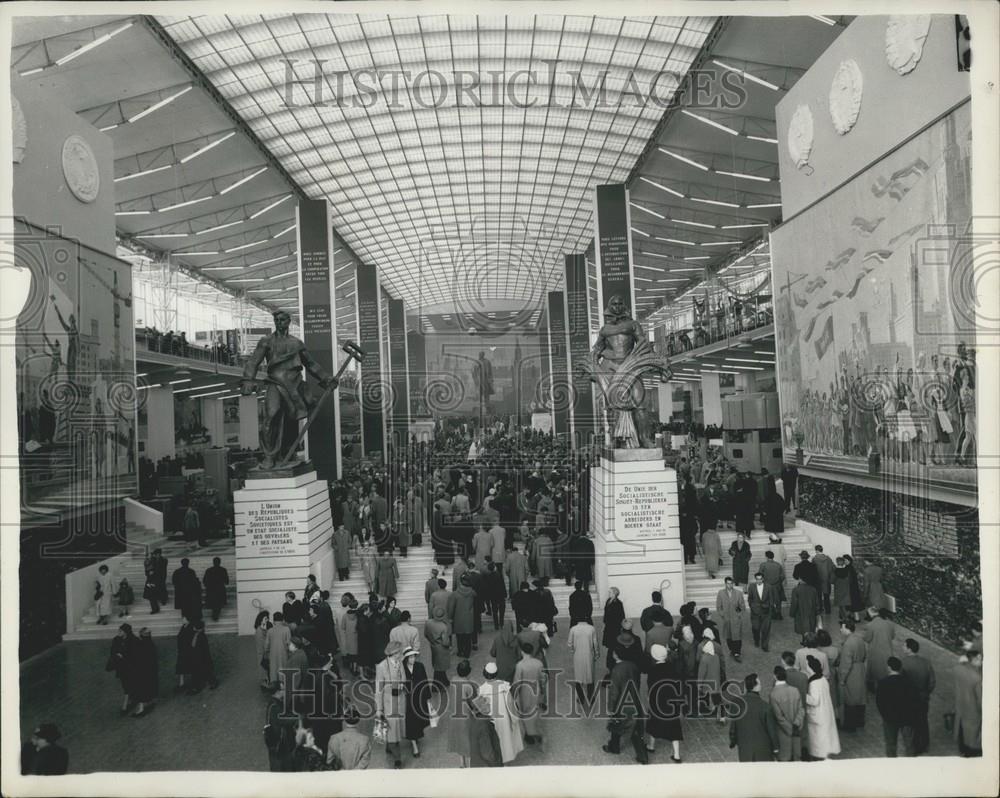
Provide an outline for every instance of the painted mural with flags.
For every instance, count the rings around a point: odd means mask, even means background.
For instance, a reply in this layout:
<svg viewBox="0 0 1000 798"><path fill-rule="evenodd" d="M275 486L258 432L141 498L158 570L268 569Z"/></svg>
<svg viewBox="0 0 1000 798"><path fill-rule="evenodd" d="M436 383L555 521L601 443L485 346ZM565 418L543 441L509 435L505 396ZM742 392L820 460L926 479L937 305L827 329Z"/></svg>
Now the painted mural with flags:
<svg viewBox="0 0 1000 798"><path fill-rule="evenodd" d="M972 339L975 320L969 318L969 298L955 295L961 288L960 235L972 214L969 193L971 125L970 107L965 103L853 179L771 232L776 319L776 351L785 448L801 447L817 456L865 457L876 451L886 459L927 460L924 442L940 440L942 428L960 429L954 385L959 342ZM939 422L939 411L951 416Z"/></svg>

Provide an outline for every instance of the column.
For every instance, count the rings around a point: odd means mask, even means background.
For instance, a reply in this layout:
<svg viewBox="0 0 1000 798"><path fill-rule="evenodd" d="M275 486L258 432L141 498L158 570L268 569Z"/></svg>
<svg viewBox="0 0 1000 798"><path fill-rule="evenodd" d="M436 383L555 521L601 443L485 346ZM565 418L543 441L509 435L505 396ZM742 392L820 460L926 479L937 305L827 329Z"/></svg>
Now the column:
<svg viewBox="0 0 1000 798"><path fill-rule="evenodd" d="M722 413L720 383L718 374L713 374L702 371L701 377L703 414L703 422L705 426L714 425L722 426Z"/></svg>
<svg viewBox="0 0 1000 798"><path fill-rule="evenodd" d="M554 431L558 436L569 432L569 424L571 397L570 381L568 369L568 343L565 320L565 312L563 292L552 291L548 293L548 337L551 366L550 396L553 412Z"/></svg>
<svg viewBox="0 0 1000 798"><path fill-rule="evenodd" d="M201 404L202 423L207 430L211 446L225 446L224 423L224 413L223 402L216 397L202 397Z"/></svg>
<svg viewBox="0 0 1000 798"><path fill-rule="evenodd" d="M565 296L568 343L568 368L574 391L574 398L570 420L573 445L577 447L589 445L595 433L594 388L589 376L578 367L589 361L591 348L590 333L590 301L585 254L565 255L565 271L566 287Z"/></svg>
<svg viewBox="0 0 1000 798"><path fill-rule="evenodd" d="M392 426L392 439L396 447L403 447L407 444L410 418L409 403L409 376L405 311L404 301L396 299L389 299L388 304L389 338L389 361L390 384L392 388L391 418Z"/></svg>
<svg viewBox="0 0 1000 798"><path fill-rule="evenodd" d="M145 449L145 456L155 462L164 457L173 457L175 453L174 399L172 386L152 387L145 391L147 439Z"/></svg>
<svg viewBox="0 0 1000 798"><path fill-rule="evenodd" d="M240 396L239 401L239 447L254 449L259 448L259 416L258 399L254 396Z"/></svg>

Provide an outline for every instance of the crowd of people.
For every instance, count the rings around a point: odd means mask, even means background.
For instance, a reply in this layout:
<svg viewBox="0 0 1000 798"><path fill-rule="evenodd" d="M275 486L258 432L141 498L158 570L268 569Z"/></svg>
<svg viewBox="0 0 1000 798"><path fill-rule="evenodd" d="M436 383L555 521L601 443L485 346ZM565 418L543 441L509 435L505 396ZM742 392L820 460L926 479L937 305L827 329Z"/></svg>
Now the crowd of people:
<svg viewBox="0 0 1000 798"><path fill-rule="evenodd" d="M183 357L195 358L224 365L241 366L239 353L224 340L218 340L210 346L203 346L189 343L185 331L177 332L170 330L164 333L155 327L145 327L137 331L137 338L145 344L146 350Z"/></svg>

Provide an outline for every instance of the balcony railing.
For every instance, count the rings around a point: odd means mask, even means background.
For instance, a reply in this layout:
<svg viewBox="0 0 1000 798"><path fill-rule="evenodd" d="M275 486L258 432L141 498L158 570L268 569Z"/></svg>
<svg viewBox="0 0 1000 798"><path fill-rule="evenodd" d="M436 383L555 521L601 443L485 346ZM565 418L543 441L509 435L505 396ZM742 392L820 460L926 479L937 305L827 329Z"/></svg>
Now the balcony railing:
<svg viewBox="0 0 1000 798"><path fill-rule="evenodd" d="M244 364L246 358L222 345L209 347L193 344L177 336L144 330L135 330L135 337L137 349L180 357L207 363L239 367Z"/></svg>

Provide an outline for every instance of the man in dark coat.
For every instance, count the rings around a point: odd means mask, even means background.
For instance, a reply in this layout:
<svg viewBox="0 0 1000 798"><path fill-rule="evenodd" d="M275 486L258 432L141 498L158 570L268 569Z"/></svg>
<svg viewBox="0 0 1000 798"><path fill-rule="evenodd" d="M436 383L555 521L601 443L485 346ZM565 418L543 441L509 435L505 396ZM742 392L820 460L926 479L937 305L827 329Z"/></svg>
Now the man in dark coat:
<svg viewBox="0 0 1000 798"><path fill-rule="evenodd" d="M605 753L620 754L621 738L626 737L632 744L636 761L641 764L648 764L648 754L641 730L642 705L639 693L640 671L638 664L630 659L623 659L617 651L612 655L615 663L611 673L608 697L608 708L611 718L607 724L611 739L601 748Z"/></svg>
<svg viewBox="0 0 1000 798"><path fill-rule="evenodd" d="M589 623L593 623L592 617L593 611L593 601L583 582L578 580L574 584L575 589L569 598L570 627L581 621L585 620Z"/></svg>
<svg viewBox="0 0 1000 798"><path fill-rule="evenodd" d="M876 703L882 717L886 756L892 758L897 756L898 737L902 731L904 756L913 756L913 731L915 710L920 699L916 690L912 684L902 673L902 663L896 656L890 656L887 661L888 675L877 682Z"/></svg>
<svg viewBox="0 0 1000 798"><path fill-rule="evenodd" d="M529 625L533 620L537 613L536 605L537 603L537 593L530 590L530 584L526 581L522 581L518 591L511 596L511 607L515 614L515 617L518 628L523 628Z"/></svg>
<svg viewBox="0 0 1000 798"><path fill-rule="evenodd" d="M908 637L905 642L906 651L902 661L902 672L917 692L919 700L914 709L913 728L913 754L918 755L926 752L929 745L929 735L928 718L930 697L936 686L936 676L930 660L919 654L920 647L918 641Z"/></svg>
<svg viewBox="0 0 1000 798"><path fill-rule="evenodd" d="M180 610L182 615L193 622L201 618L202 602L202 588L201 583L194 571L189 566L189 558L183 558L179 568L174 571L171 579L175 596L175 608Z"/></svg>
<svg viewBox="0 0 1000 798"><path fill-rule="evenodd" d="M566 574L566 583L570 584L571 574L575 573L576 580L582 583L584 591L589 591L589 586L593 579L593 572L595 553L593 541L586 534L576 534L569 541L569 562L571 567Z"/></svg>
<svg viewBox="0 0 1000 798"><path fill-rule="evenodd" d="M21 775L65 775L68 769L68 753L66 749L56 744L61 735L56 725L51 723L43 723L34 730L29 741L22 746L21 753Z"/></svg>
<svg viewBox="0 0 1000 798"><path fill-rule="evenodd" d="M817 571L818 579L818 587L823 613L828 615L831 611L831 589L833 584L835 567L833 560L825 554L822 545L816 544L812 562Z"/></svg>
<svg viewBox="0 0 1000 798"><path fill-rule="evenodd" d="M149 561L150 568L153 574L157 589L160 604L164 604L168 601L167 580L168 560L162 554L162 550L158 548L153 551Z"/></svg>
<svg viewBox="0 0 1000 798"><path fill-rule="evenodd" d="M757 498L757 485L755 479L747 472L743 472L735 483L734 510L735 529L738 533L742 533L749 538L754 526L753 521Z"/></svg>
<svg viewBox="0 0 1000 798"><path fill-rule="evenodd" d="M810 561L808 551L803 550L800 554L800 562L795 565L792 574L793 578L797 580L803 580L814 588L819 589L819 575L816 565Z"/></svg>
<svg viewBox="0 0 1000 798"><path fill-rule="evenodd" d="M796 494L798 471L797 467L793 464L784 464L781 472L781 476L784 495L784 512L788 513L793 505L798 509Z"/></svg>
<svg viewBox="0 0 1000 798"><path fill-rule="evenodd" d="M785 575L784 567L775 560L773 551L767 550L765 554L765 559L758 568L758 572L763 578L764 583L772 590L772 615L775 620L782 620L781 605Z"/></svg>
<svg viewBox="0 0 1000 798"><path fill-rule="evenodd" d="M228 570L221 565L221 558L214 557L212 566L206 569L203 581L205 592L205 606L211 610L213 622L218 620L223 606L227 604L227 597L226 590L229 583Z"/></svg>
<svg viewBox="0 0 1000 798"><path fill-rule="evenodd" d="M651 595L651 605L645 608L640 615L640 626L643 632L648 632L654 622L654 618L666 612L666 617L663 622L667 626L673 626L673 620L671 615L663 606L662 594L658 591L653 591Z"/></svg>
<svg viewBox="0 0 1000 798"><path fill-rule="evenodd" d="M804 578L800 577L798 584L791 592L789 611L794 621L794 629L796 633L801 634L812 633L816 631L818 617L820 613L819 599L816 588L806 582Z"/></svg>
<svg viewBox="0 0 1000 798"><path fill-rule="evenodd" d="M760 683L756 673L751 673L745 677L744 707L739 717L731 721L729 728L730 748L738 748L739 762L753 762L772 761L779 750L776 720L768 705L760 696Z"/></svg>
<svg viewBox="0 0 1000 798"><path fill-rule="evenodd" d="M758 572L755 576L755 583L749 586L747 594L747 602L749 607L752 632L755 644L764 651L768 651L772 616L773 612L775 595L771 586L767 585L762 574Z"/></svg>

